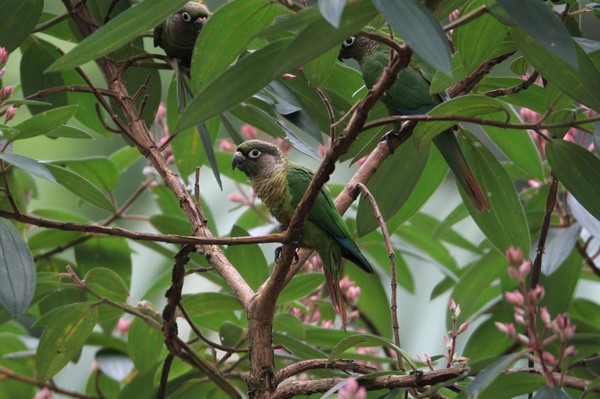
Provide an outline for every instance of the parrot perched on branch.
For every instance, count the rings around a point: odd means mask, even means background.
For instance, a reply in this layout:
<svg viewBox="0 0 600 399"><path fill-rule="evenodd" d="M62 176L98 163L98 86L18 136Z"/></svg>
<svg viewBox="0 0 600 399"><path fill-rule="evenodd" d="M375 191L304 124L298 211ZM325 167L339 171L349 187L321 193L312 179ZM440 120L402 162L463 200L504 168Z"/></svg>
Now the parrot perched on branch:
<svg viewBox="0 0 600 399"><path fill-rule="evenodd" d="M168 18L160 25L154 29L154 47L160 46L170 58L180 59L184 67L189 69L193 51L197 37L210 15L209 11L203 3L190 1L179 11Z"/></svg>
<svg viewBox="0 0 600 399"><path fill-rule="evenodd" d="M391 115L416 115L425 114L443 101L441 97L430 93L429 89L431 76L427 75L425 66L420 65L413 58L411 64L399 72L397 79L385 94L382 100ZM376 83L389 61L389 48L372 39L362 36L352 36L343 41L339 56L340 60L352 58L357 61L361 69L364 82L369 89ZM489 208L487 200L467 163L464 155L452 130L447 130L433 138L434 143L448 164L458 182L480 212ZM393 131L387 134L398 134Z"/></svg>
<svg viewBox="0 0 600 399"><path fill-rule="evenodd" d="M314 174L308 169L287 159L277 146L258 140L249 140L239 145L232 162L233 169L239 169L247 175L255 192L279 223L287 227L300 201L308 188ZM342 327L346 329L346 316L345 305L339 286L339 279L342 257L351 261L368 273L374 273L372 268L351 237L351 233L338 212L327 190L322 188L313 206L308 213L303 227L301 245L318 252L323 262L325 275L332 300L342 319Z"/></svg>

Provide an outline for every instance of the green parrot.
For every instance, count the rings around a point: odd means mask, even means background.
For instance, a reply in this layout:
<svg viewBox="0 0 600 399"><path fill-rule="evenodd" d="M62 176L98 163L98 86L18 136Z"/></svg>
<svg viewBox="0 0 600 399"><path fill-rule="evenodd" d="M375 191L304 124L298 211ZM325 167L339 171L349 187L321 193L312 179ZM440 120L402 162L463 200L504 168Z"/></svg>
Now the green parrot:
<svg viewBox="0 0 600 399"><path fill-rule="evenodd" d="M313 177L313 173L308 169L287 159L277 146L260 140L249 140L239 145L232 162L233 169L239 169L247 175L256 194L266 206L279 223L287 227L295 211ZM327 190L323 187L308 214L303 227L301 245L318 252L323 262L324 272L332 300L342 320L342 327L346 330L346 316L345 305L339 286L339 279L342 257L351 261L368 273L374 273L372 268L351 237L351 233L338 212Z"/></svg>
<svg viewBox="0 0 600 399"><path fill-rule="evenodd" d="M170 64L175 74L177 85L178 110L181 114L194 96L188 83L193 50L198 36L211 14L202 1L190 1L185 4L183 8L168 18L160 25L154 29L154 46L160 46L171 59ZM222 190L222 184L211 137L205 124L201 123L197 127L204 150L218 185Z"/></svg>
<svg viewBox="0 0 600 399"><path fill-rule="evenodd" d="M435 71L421 64L413 58L410 65L400 71L396 81L387 91L382 100L391 115L416 115L425 114L443 101L440 95L431 94L429 89L431 77ZM340 60L352 58L357 61L361 69L364 82L369 89L375 84L389 61L389 48L367 37L361 36L352 36L343 41L339 56ZM471 199L478 211L482 211L489 208L487 200L467 163L453 131L450 129L433 138L433 142L445 159L457 180ZM387 134L397 134L393 131Z"/></svg>
<svg viewBox="0 0 600 399"><path fill-rule="evenodd" d="M170 58L180 59L184 67L190 68L192 54L197 37L210 15L210 12L202 2L190 1L179 11L168 18L160 25L154 29L154 47L160 46Z"/></svg>

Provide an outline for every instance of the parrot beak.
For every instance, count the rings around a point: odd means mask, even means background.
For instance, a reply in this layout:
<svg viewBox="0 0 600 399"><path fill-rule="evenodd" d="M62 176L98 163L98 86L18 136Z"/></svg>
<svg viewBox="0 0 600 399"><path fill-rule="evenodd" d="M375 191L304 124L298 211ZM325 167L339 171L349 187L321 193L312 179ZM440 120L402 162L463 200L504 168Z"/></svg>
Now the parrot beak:
<svg viewBox="0 0 600 399"><path fill-rule="evenodd" d="M200 31L206 23L207 22L207 18L205 17L198 17L193 23L194 28L196 31Z"/></svg>
<svg viewBox="0 0 600 399"><path fill-rule="evenodd" d="M241 170L243 170L241 167L241 166L245 161L246 159L240 151L237 151L233 158L232 163L232 167L234 171L237 168Z"/></svg>

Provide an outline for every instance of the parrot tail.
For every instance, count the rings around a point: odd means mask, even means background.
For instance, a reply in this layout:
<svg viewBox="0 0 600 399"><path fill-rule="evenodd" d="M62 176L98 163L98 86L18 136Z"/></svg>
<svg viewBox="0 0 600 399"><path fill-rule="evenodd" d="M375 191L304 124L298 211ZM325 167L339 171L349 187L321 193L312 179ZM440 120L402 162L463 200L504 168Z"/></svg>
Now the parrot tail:
<svg viewBox="0 0 600 399"><path fill-rule="evenodd" d="M486 197L483 193L481 188L469 166L454 134L452 130L448 130L433 138L434 143L445 159L460 185L472 201L474 205L479 212L490 209Z"/></svg>
<svg viewBox="0 0 600 399"><path fill-rule="evenodd" d="M339 280L336 273L331 273L325 266L324 271L332 302L334 305L334 307L340 315L342 320L342 326L344 331L346 331L346 325L347 319L345 302L339 286Z"/></svg>

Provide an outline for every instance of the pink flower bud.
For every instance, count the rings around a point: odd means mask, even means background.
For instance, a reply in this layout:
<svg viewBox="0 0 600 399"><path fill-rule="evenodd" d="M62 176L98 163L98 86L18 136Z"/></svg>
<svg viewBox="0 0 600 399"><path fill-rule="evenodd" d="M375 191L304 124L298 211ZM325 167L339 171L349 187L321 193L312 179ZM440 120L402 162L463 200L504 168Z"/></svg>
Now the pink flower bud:
<svg viewBox="0 0 600 399"><path fill-rule="evenodd" d="M16 107L12 105L6 109L5 116L5 123L6 123L12 119L13 119L16 113Z"/></svg>
<svg viewBox="0 0 600 399"><path fill-rule="evenodd" d="M516 291L511 291L513 292L506 292L505 295L507 302L515 306L523 306L524 304L524 298L522 294L520 292Z"/></svg>
<svg viewBox="0 0 600 399"><path fill-rule="evenodd" d="M531 266L531 262L532 261L528 260L524 262L519 266L519 274L524 278L530 272Z"/></svg>
<svg viewBox="0 0 600 399"><path fill-rule="evenodd" d="M587 151L594 152L595 148L594 144L593 142L589 144L587 148L589 150Z"/></svg>
<svg viewBox="0 0 600 399"><path fill-rule="evenodd" d="M469 325L469 321L465 321L467 322L462 323L459 327L457 331L457 334L461 334L462 333L467 329Z"/></svg>
<svg viewBox="0 0 600 399"><path fill-rule="evenodd" d="M538 301L544 297L545 291L543 287L544 286L538 285L532 289L529 293L530 297L533 301Z"/></svg>
<svg viewBox="0 0 600 399"><path fill-rule="evenodd" d="M304 68L300 66L301 67L297 67L296 70L296 71L301 72L305 71L304 70Z"/></svg>
<svg viewBox="0 0 600 399"><path fill-rule="evenodd" d="M296 75L288 73L284 73L286 74L282 74L281 77L284 80L292 80L296 78Z"/></svg>
<svg viewBox="0 0 600 399"><path fill-rule="evenodd" d="M309 322L314 323L319 321L321 317L321 315L319 311L317 310L316 309L310 317Z"/></svg>
<svg viewBox="0 0 600 399"><path fill-rule="evenodd" d="M555 365L557 362L556 358L549 352L545 351L543 352L542 353L542 357L545 362L551 365Z"/></svg>
<svg viewBox="0 0 600 399"><path fill-rule="evenodd" d="M1 79L6 72L6 67L5 67L1 69L0 70L0 77Z"/></svg>
<svg viewBox="0 0 600 399"><path fill-rule="evenodd" d="M243 204L247 203L246 202L246 200L240 193L234 192L235 193L231 193L228 197L229 201L236 203Z"/></svg>
<svg viewBox="0 0 600 399"><path fill-rule="evenodd" d="M449 303L448 305L450 310L453 311L455 310L457 305L456 304L453 298L452 297L449 299Z"/></svg>
<svg viewBox="0 0 600 399"><path fill-rule="evenodd" d="M322 321L321 326L325 329L332 329L334 328L334 324L332 320L324 320L326 321Z"/></svg>
<svg viewBox="0 0 600 399"><path fill-rule="evenodd" d="M506 256L508 260L511 264L516 266L521 264L523 261L523 254L520 248L514 248L512 245L506 252Z"/></svg>
<svg viewBox="0 0 600 399"><path fill-rule="evenodd" d="M449 336L444 336L443 338L445 346L446 346L447 350L451 350L452 348L452 344L453 342L452 338L448 337Z"/></svg>
<svg viewBox="0 0 600 399"><path fill-rule="evenodd" d="M219 150L225 152L235 152L235 146L231 141L224 139L219 142Z"/></svg>
<svg viewBox="0 0 600 399"><path fill-rule="evenodd" d="M546 327L549 327L551 324L551 317L549 312L547 308L546 307L542 307L540 310L540 318L543 322Z"/></svg>
<svg viewBox="0 0 600 399"><path fill-rule="evenodd" d="M363 157L360 157L362 158L358 159L356 163L357 163L359 167L362 166L367 159L367 156Z"/></svg>
<svg viewBox="0 0 600 399"><path fill-rule="evenodd" d="M160 102L155 116L155 123L156 123L160 124L166 117L166 108L163 102Z"/></svg>
<svg viewBox="0 0 600 399"><path fill-rule="evenodd" d="M362 399L366 398L366 388L359 386L358 382L354 378L350 377L347 381L346 385L345 385L339 389L338 394L339 399Z"/></svg>
<svg viewBox="0 0 600 399"><path fill-rule="evenodd" d="M347 290L351 287L353 287L355 286L355 282L351 280L350 279L348 276L344 276L339 282L339 286L342 291L346 291Z"/></svg>
<svg viewBox="0 0 600 399"><path fill-rule="evenodd" d="M576 349L572 344L565 349L564 355L567 357L571 357L577 355L578 351Z"/></svg>
<svg viewBox="0 0 600 399"><path fill-rule="evenodd" d="M13 93L13 87L14 86L11 85L7 86L0 88L0 103L9 98Z"/></svg>
<svg viewBox="0 0 600 399"><path fill-rule="evenodd" d="M452 22L458 18L460 14L460 9L456 9L450 13L448 17L450 22Z"/></svg>
<svg viewBox="0 0 600 399"><path fill-rule="evenodd" d="M507 323L495 322L496 327L502 332L506 334L507 336L512 338L516 338L517 334L516 335L516 330L513 324L511 323Z"/></svg>
<svg viewBox="0 0 600 399"><path fill-rule="evenodd" d="M291 145L285 140L281 138L279 138L276 140L276 144L284 154L288 154L291 149Z"/></svg>
<svg viewBox="0 0 600 399"><path fill-rule="evenodd" d="M524 122L530 122L534 123L539 121L540 119L540 114L527 108L521 108L520 111L520 115Z"/></svg>
<svg viewBox="0 0 600 399"><path fill-rule="evenodd" d="M122 336L126 335L129 329L133 319L129 319L122 317L118 320L117 324L116 329Z"/></svg>
<svg viewBox="0 0 600 399"><path fill-rule="evenodd" d="M522 315L515 313L514 316L515 321L519 324L524 325L526 325L525 317Z"/></svg>
<svg viewBox="0 0 600 399"><path fill-rule="evenodd" d="M575 142L577 138L578 131L574 128L570 128L565 134L563 138L563 140L571 142Z"/></svg>
<svg viewBox="0 0 600 399"><path fill-rule="evenodd" d="M0 47L0 66L6 63L8 59L8 53L4 47Z"/></svg>
<svg viewBox="0 0 600 399"><path fill-rule="evenodd" d="M349 303L353 305L357 303L358 298L360 295L361 291L360 287L356 286L352 286L347 289L346 294L347 299Z"/></svg>
<svg viewBox="0 0 600 399"><path fill-rule="evenodd" d="M255 139L257 136L257 130L254 126L247 124L243 124L240 129L241 133L242 136L248 139Z"/></svg>
<svg viewBox="0 0 600 399"><path fill-rule="evenodd" d="M323 157L324 157L327 151L327 149L324 145L320 144L318 148L318 153Z"/></svg>
<svg viewBox="0 0 600 399"><path fill-rule="evenodd" d="M44 387L44 388L35 394L34 399L53 399L53 394L51 390L47 387ZM4 49L2 48L0 48L0 49Z"/></svg>
<svg viewBox="0 0 600 399"><path fill-rule="evenodd" d="M538 181L533 179L530 179L527 181L529 186L532 188L539 188L541 185L542 184Z"/></svg>

